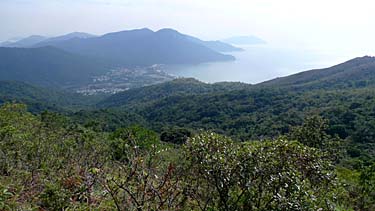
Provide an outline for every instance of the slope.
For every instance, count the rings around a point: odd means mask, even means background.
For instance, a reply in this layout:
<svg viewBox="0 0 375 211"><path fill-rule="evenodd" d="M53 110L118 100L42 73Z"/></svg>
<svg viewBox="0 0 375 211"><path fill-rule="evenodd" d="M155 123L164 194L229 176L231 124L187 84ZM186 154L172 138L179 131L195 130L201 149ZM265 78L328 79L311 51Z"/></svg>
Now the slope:
<svg viewBox="0 0 375 211"><path fill-rule="evenodd" d="M45 110L63 111L70 110L80 109L88 107L90 105L95 104L96 101L100 99L99 97L95 98L67 92L57 90L53 89L48 89L36 86L31 85L23 82L15 81L0 81L0 103L12 102L16 102L23 103L27 105L31 111L35 112L39 112Z"/></svg>
<svg viewBox="0 0 375 211"><path fill-rule="evenodd" d="M90 81L92 76L102 74L106 72L110 66L109 64L102 61L90 59L90 58L79 56L51 47L45 47L41 48L33 48L29 49L23 48L0 48L0 78L3 80L13 80L22 81L38 85L47 86L69 87L84 84Z"/></svg>
<svg viewBox="0 0 375 211"><path fill-rule="evenodd" d="M167 82L155 85L133 89L113 95L105 99L98 104L99 107L117 107L135 105L142 103L149 104L167 97L176 96L197 95L210 93L223 92L233 90L243 89L251 85L246 84L233 82L234 83L226 82L211 84L204 83L192 78L180 78L172 81Z"/></svg>
<svg viewBox="0 0 375 211"><path fill-rule="evenodd" d="M278 78L265 82L259 85L266 86L287 87L295 89L340 89L348 87L358 87L373 86L375 83L375 58L373 57L366 56L353 59L346 62L329 68L312 70L303 72L286 77Z"/></svg>

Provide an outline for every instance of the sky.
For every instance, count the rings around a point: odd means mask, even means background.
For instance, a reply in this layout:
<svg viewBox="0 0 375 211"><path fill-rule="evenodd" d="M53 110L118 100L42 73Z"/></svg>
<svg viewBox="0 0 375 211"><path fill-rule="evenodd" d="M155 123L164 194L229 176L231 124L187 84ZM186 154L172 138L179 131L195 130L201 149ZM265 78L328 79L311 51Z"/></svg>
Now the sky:
<svg viewBox="0 0 375 211"><path fill-rule="evenodd" d="M162 28L173 28L184 33L194 35L207 40L220 39L237 35L255 35L275 45L360 51L370 54L375 47L375 1L368 0L233 0L0 0L0 42L11 38L24 37L35 34L53 36L79 31L100 35L110 32L146 27L155 30Z"/></svg>

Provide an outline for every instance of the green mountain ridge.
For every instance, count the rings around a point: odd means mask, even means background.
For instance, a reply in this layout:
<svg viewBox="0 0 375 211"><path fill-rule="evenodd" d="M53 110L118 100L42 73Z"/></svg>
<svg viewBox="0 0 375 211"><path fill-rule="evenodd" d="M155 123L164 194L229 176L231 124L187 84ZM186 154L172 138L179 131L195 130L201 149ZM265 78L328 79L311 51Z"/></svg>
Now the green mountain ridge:
<svg viewBox="0 0 375 211"><path fill-rule="evenodd" d="M89 106L95 104L96 100L101 98L99 97L95 98L58 90L59 89L55 89L40 87L17 81L0 81L0 103L2 104L8 102L15 102L27 104L29 106L29 110L35 112L40 112L46 110L60 111L75 110L81 109Z"/></svg>
<svg viewBox="0 0 375 211"><path fill-rule="evenodd" d="M223 82L211 84L204 83L193 78L180 78L171 81L160 84L144 87L133 89L113 95L98 104L100 108L101 107L112 107L128 105L140 103L144 102L149 103L168 97L179 95L189 95L213 93L234 90L242 89L251 85L243 83L231 82Z"/></svg>

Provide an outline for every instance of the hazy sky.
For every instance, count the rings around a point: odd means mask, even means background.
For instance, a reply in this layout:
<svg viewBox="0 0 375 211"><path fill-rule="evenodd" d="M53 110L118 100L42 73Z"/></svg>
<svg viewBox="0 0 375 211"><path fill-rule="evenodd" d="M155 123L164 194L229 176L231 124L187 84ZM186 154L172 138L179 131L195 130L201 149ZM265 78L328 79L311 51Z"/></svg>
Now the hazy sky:
<svg viewBox="0 0 375 211"><path fill-rule="evenodd" d="M221 0L0 0L0 41L15 37L22 37L34 34L46 35L50 36L63 34L75 31L82 31L97 34L103 34L108 32L147 27L155 30L166 27L173 28L185 33L195 35L205 39L219 39L234 35L256 35L274 44L290 46L331 47L357 50L370 49L375 49L375 1L371 0Z"/></svg>

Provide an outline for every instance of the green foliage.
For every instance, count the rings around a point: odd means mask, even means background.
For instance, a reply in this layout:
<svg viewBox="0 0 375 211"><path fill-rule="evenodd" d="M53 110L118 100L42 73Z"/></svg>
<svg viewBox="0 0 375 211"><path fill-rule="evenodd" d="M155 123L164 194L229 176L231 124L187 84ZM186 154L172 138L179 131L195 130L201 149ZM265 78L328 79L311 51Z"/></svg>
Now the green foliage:
<svg viewBox="0 0 375 211"><path fill-rule="evenodd" d="M13 196L13 195L7 188L0 186L0 210L11 210L13 206L12 205L10 201Z"/></svg>
<svg viewBox="0 0 375 211"><path fill-rule="evenodd" d="M170 162L164 158L171 149L169 147L161 145L157 135L155 133L139 127L134 127L126 129L121 129L117 131L112 135L111 150L114 160L109 163L110 168L105 171L101 183L103 187L109 194L115 205L118 210L177 210L184 204L183 187L183 183L180 178L181 174L177 168L175 163Z"/></svg>
<svg viewBox="0 0 375 211"><path fill-rule="evenodd" d="M337 170L340 181L342 187L338 198L345 207L354 209L352 210L370 211L374 209L375 199L375 173L374 164L368 166L364 166L359 170L353 170L346 168L339 167Z"/></svg>
<svg viewBox="0 0 375 211"><path fill-rule="evenodd" d="M15 199L21 208L21 205L29 208L28 204L35 206L35 201L41 200L43 205L52 209L63 206L70 203L66 198L62 199L60 194L66 194L69 200L75 195L89 195L90 187L95 179L93 176L88 174L89 169L102 165L107 158L102 155L108 149L101 141L101 136L78 126L70 125L62 125L62 122L57 118L45 118L54 116L49 114L43 114L43 122L37 117L27 112L25 105L11 104L7 104L0 108L0 132L1 136L0 147L0 158L1 162L0 180L0 184L10 184L14 187ZM74 175L80 175L84 189L79 192L72 193L66 188L61 188L64 179L72 177ZM42 198L38 199L39 194Z"/></svg>
<svg viewBox="0 0 375 211"><path fill-rule="evenodd" d="M338 135L341 139L350 138L356 142L367 143L374 139L370 125L373 118L372 112L375 107L374 92L368 88L333 91L316 90L310 92L294 91L286 89L280 89L248 87L239 90L194 94L187 91L187 95L177 93L160 98L156 97L151 100L143 100L142 95L148 96L146 88L131 92L122 93L113 97L124 95L130 97L122 103L117 104L126 106L123 110L134 112L143 117L152 128L160 131L164 128L177 126L186 128L211 130L244 140L253 139L273 138L289 132L290 128L301 124L306 116L315 115L320 115L329 121L329 126L326 131L330 136ZM160 92L155 91L154 96L162 95L169 92L161 90ZM156 85L153 90L161 88ZM112 103L117 100L111 98ZM363 132L366 136L360 136Z"/></svg>
<svg viewBox="0 0 375 211"><path fill-rule="evenodd" d="M139 147L143 150L151 149L151 148L160 144L160 142L157 133L151 131L139 126L135 126L127 128L122 128L115 131L110 137L110 139L114 140L115 144L117 140L123 140L127 143L124 144L134 144L134 146ZM113 149L117 149L122 148L118 146L114 146Z"/></svg>
<svg viewBox="0 0 375 211"><path fill-rule="evenodd" d="M147 126L147 124L142 117L138 115L128 111L124 111L116 109L103 109L99 110L82 110L70 115L70 116L73 121L85 126L86 127L99 132L103 131L110 132L116 131L117 129L130 127L136 125L140 125Z"/></svg>
<svg viewBox="0 0 375 211"><path fill-rule="evenodd" d="M319 116L312 116L306 118L301 126L293 127L291 131L288 135L291 140L296 140L303 144L307 146L316 148L321 150L326 153L326 156L330 157L334 161L338 162L340 158L342 158L345 154L345 150L343 146L343 141L337 136L332 137L332 136L326 133L329 126L328 121Z"/></svg>
<svg viewBox="0 0 375 211"><path fill-rule="evenodd" d="M335 185L334 180L333 168L330 164L317 149L307 147L295 142L291 142L283 140L258 142L242 144L237 144L227 138L211 133L204 133L191 139L186 146L185 155L190 162L188 169L192 172L191 175L199 175L191 179L191 193L200 208L207 207L218 208L218 210L316 210L320 209L327 210L333 210L334 205L332 196L330 192Z"/></svg>
<svg viewBox="0 0 375 211"><path fill-rule="evenodd" d="M300 126L295 127L291 132L291 139L296 140L307 146L318 148L323 148L324 144L325 145L329 138L328 134L324 131L326 131L328 127L327 121L322 118L318 116L313 116L307 118L304 123Z"/></svg>
<svg viewBox="0 0 375 211"><path fill-rule="evenodd" d="M370 166L364 168L361 172L359 178L359 183L361 191L361 196L359 199L359 208L362 210L371 210L375 209L375 163Z"/></svg>
<svg viewBox="0 0 375 211"><path fill-rule="evenodd" d="M96 103L102 98L99 96L83 96L79 94L72 93L51 88L48 89L16 81L0 81L0 104L3 104L7 102L13 102L23 103L28 105L28 110L34 113L39 113L45 110L56 111L61 112L86 108Z"/></svg>
<svg viewBox="0 0 375 211"><path fill-rule="evenodd" d="M375 166L375 101L373 65L374 58L364 57L324 70L311 71L254 86L238 83L225 83L207 84L191 79L179 79L166 83L119 93L98 104L103 109L87 108L98 100L52 90L48 90L16 82L0 82L0 101L3 105L0 109L0 210L224 210L346 210L371 211L375 209ZM11 104L6 102L23 102L32 107L19 104ZM78 112L68 113L77 109L85 109Z"/></svg>
<svg viewBox="0 0 375 211"><path fill-rule="evenodd" d="M192 132L190 130L183 128L168 128L163 130L160 135L160 139L161 141L176 144L180 144L178 145L184 144L187 140L189 138L192 136Z"/></svg>
<svg viewBox="0 0 375 211"><path fill-rule="evenodd" d="M338 168L338 180L330 158L324 148L331 138L325 131L325 121L319 117L307 118L306 122L296 129L295 137L307 145L282 138L271 141L235 142L231 138L210 132L202 132L190 138L186 138L187 131L178 127L172 128L169 138L174 141L188 139L180 145L161 142L159 134L139 126L135 126L119 129L112 133L100 132L75 124L63 115L47 112L36 116L28 112L26 106L18 104L5 104L0 109L0 188L0 205L2 209L10 210L16 207L25 210L41 209L50 210L226 210L265 210L359 210L368 211L373 209L374 177L374 167L363 162L358 162L359 166L366 164L367 167L361 170Z"/></svg>
<svg viewBox="0 0 375 211"><path fill-rule="evenodd" d="M164 128L180 127L194 130L209 130L241 140L273 139L279 136L289 134L291 128L301 125L306 117L317 115L322 117L330 123L323 131L333 139L337 136L345 141L346 147L353 150L349 154L364 160L375 156L375 152L372 146L375 139L374 130L374 120L375 98L373 88L373 80L375 76L372 70L374 66L374 58L368 57L355 59L343 64L323 70L310 71L261 84L251 86L232 83L216 84L206 84L187 79L181 79L162 84L119 93L101 102L98 106L113 107L136 113L146 121L148 127L161 133Z"/></svg>
<svg viewBox="0 0 375 211"><path fill-rule="evenodd" d="M42 209L53 210L63 210L69 206L69 198L68 196L62 188L62 187L55 186L54 184L47 184L43 191L40 195L39 197L41 201L41 207Z"/></svg>
<svg viewBox="0 0 375 211"><path fill-rule="evenodd" d="M137 105L143 102L151 103L167 97L176 96L183 96L197 94L201 95L202 94L222 92L227 91L238 90L251 86L246 84L240 83L215 83L211 85L204 83L192 78L180 78L160 84L143 87L142 88L132 89L125 92L121 92L113 95L102 101L97 104L101 107L117 107L122 106Z"/></svg>

